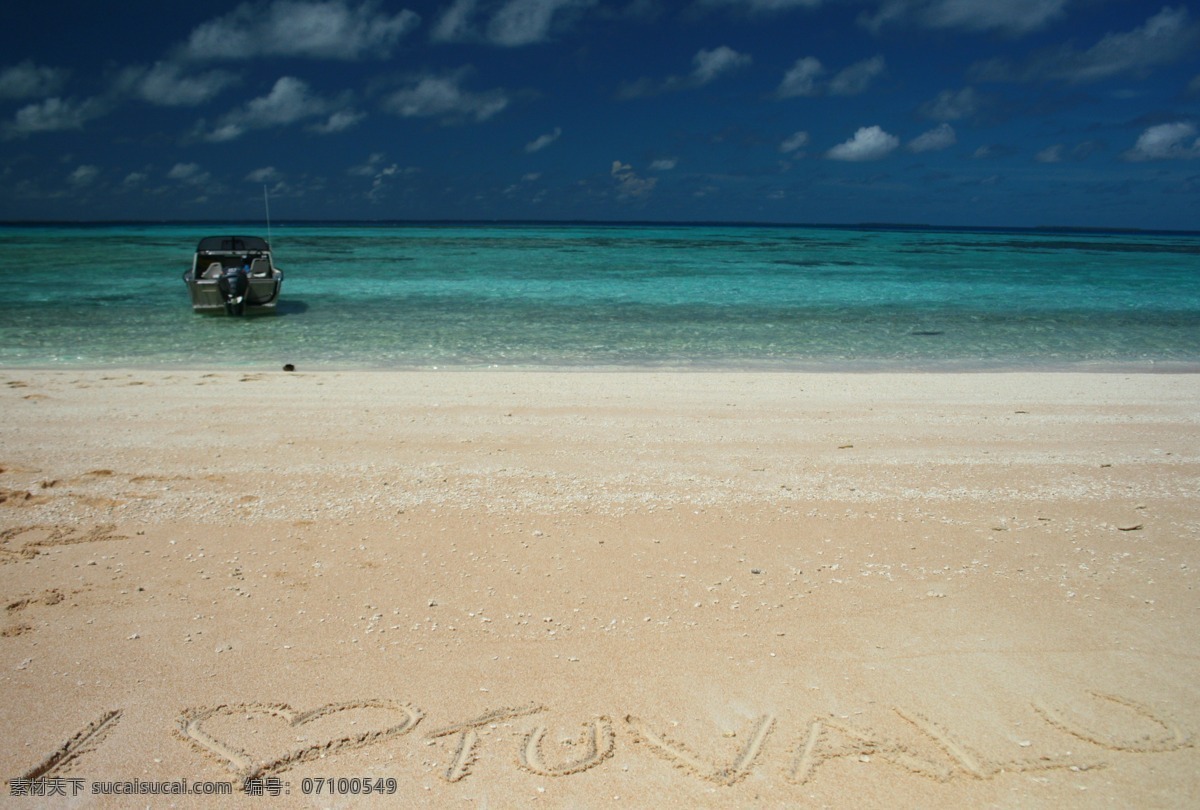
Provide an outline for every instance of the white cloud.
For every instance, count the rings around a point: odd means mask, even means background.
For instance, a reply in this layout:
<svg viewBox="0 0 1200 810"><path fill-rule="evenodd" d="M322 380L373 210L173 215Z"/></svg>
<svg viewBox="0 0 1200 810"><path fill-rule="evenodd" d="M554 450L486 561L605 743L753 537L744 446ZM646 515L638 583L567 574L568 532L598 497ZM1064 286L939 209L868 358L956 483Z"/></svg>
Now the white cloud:
<svg viewBox="0 0 1200 810"><path fill-rule="evenodd" d="M957 139L954 129L948 123L943 123L937 127L923 133L912 140L908 145L908 149L915 153L943 150L955 144Z"/></svg>
<svg viewBox="0 0 1200 810"><path fill-rule="evenodd" d="M372 178L372 184L367 196L373 202L377 202L385 197L393 179L397 177L404 177L418 174L420 170L415 167L400 167L396 162L383 166L384 155L380 153L372 153L365 163L351 168L348 172L352 175Z"/></svg>
<svg viewBox="0 0 1200 810"><path fill-rule="evenodd" d="M956 92L948 90L943 91L933 100L921 106L921 113L929 118L943 121L958 120L973 116L978 110L980 101L974 89L970 87L966 87Z"/></svg>
<svg viewBox="0 0 1200 810"><path fill-rule="evenodd" d="M669 171L675 169L678 163L678 159L673 157L669 158L662 158L654 160L649 166L650 171Z"/></svg>
<svg viewBox="0 0 1200 810"><path fill-rule="evenodd" d="M326 59L357 60L370 56L387 57L400 39L418 25L420 16L406 9L392 15L379 10L379 0L369 0L353 5L346 0L275 0L271 3L259 2L240 5L232 12L203 24L192 32L185 47L186 56L195 59L249 59L265 56L287 56Z"/></svg>
<svg viewBox="0 0 1200 810"><path fill-rule="evenodd" d="M470 38L472 31L470 21L476 9L477 0L455 0L443 13L434 26L430 34L432 41L449 42L459 41Z"/></svg>
<svg viewBox="0 0 1200 810"><path fill-rule="evenodd" d="M468 70L462 69L453 73L442 75L427 75L411 79L405 87L393 93L382 102L385 110L404 117L429 117L442 119L445 123L469 118L479 122L490 119L505 109L509 102L507 95L500 89L477 93L465 90L460 86Z"/></svg>
<svg viewBox="0 0 1200 810"><path fill-rule="evenodd" d="M785 74L776 92L777 98L812 97L826 93L836 96L851 96L863 93L874 79L885 71L884 56L878 55L869 59L855 63L838 72L827 83L822 80L827 70L817 58L810 56L798 59Z"/></svg>
<svg viewBox="0 0 1200 810"><path fill-rule="evenodd" d="M972 31L999 31L1013 35L1024 34L1043 28L1050 22L1062 16L1069 0L884 0L875 14L862 14L859 21L877 33L882 27L896 23L939 29L958 29Z"/></svg>
<svg viewBox="0 0 1200 810"><path fill-rule="evenodd" d="M12 121L3 126L4 138L24 137L36 133L81 129L87 121L105 114L108 110L107 105L98 99L87 99L82 101L52 97L39 102L27 105L16 112Z"/></svg>
<svg viewBox="0 0 1200 810"><path fill-rule="evenodd" d="M1136 161L1174 159L1191 159L1200 157L1200 137L1197 137L1197 129L1194 124L1187 122L1178 122L1149 127L1139 137L1133 148L1123 155L1127 160Z"/></svg>
<svg viewBox="0 0 1200 810"><path fill-rule="evenodd" d="M739 52L727 46L719 46L711 50L702 49L694 55L692 72L686 76L673 75L661 80L645 78L623 85L618 92L618 98L629 99L654 96L665 93L692 89L706 85L723 75L737 70L751 63L751 56Z"/></svg>
<svg viewBox="0 0 1200 810"><path fill-rule="evenodd" d="M68 181L74 188L81 188L91 185L99 175L100 171L98 167L93 165L79 165L68 177Z"/></svg>
<svg viewBox="0 0 1200 810"><path fill-rule="evenodd" d="M1018 65L999 59L986 61L972 68L972 74L982 80L995 81L1030 81L1055 80L1073 83L1086 83L1125 74L1144 76L1155 66L1171 63L1192 56L1200 46L1200 26L1188 22L1188 10L1183 7L1173 9L1165 7L1141 26L1127 32L1109 34L1085 51L1077 51L1070 44L1043 52Z"/></svg>
<svg viewBox="0 0 1200 810"><path fill-rule="evenodd" d="M827 157L835 160L857 162L877 160L887 156L899 146L899 140L894 136L884 131L877 125L858 129L853 138L834 147L827 152Z"/></svg>
<svg viewBox="0 0 1200 810"><path fill-rule="evenodd" d="M274 166L267 166L249 172L245 177L246 181L258 184L265 184L277 182L281 180L283 176Z"/></svg>
<svg viewBox="0 0 1200 810"><path fill-rule="evenodd" d="M693 58L693 67L692 78L697 85L704 85L711 82L723 74L737 70L750 64L752 60L750 56L739 52L727 46L722 46L709 50L700 50Z"/></svg>
<svg viewBox="0 0 1200 810"><path fill-rule="evenodd" d="M786 72L777 92L777 96L783 98L816 96L820 91L817 81L825 71L820 61L813 56L798 59L792 67Z"/></svg>
<svg viewBox="0 0 1200 810"><path fill-rule="evenodd" d="M1034 157L1035 161L1047 164L1063 162L1064 145L1060 144L1056 144L1045 148L1037 152Z"/></svg>
<svg viewBox="0 0 1200 810"><path fill-rule="evenodd" d="M131 172L122 180L122 185L127 188L134 188L140 186L148 179L148 175L143 172Z"/></svg>
<svg viewBox="0 0 1200 810"><path fill-rule="evenodd" d="M885 71L885 64L883 56L878 55L872 58L858 62L842 70L830 81L828 90L831 95L840 96L848 96L862 94L874 79Z"/></svg>
<svg viewBox="0 0 1200 810"><path fill-rule="evenodd" d="M365 118L366 114L350 109L344 109L333 112L324 122L314 124L308 127L309 130L318 134L332 134L345 131L352 128Z"/></svg>
<svg viewBox="0 0 1200 810"><path fill-rule="evenodd" d="M754 13L778 12L799 8L816 8L823 4L826 0L699 0L699 5L703 7L729 7Z"/></svg>
<svg viewBox="0 0 1200 810"><path fill-rule="evenodd" d="M348 173L355 176L374 176L385 157L383 153L376 152L371 154L364 163L348 169Z"/></svg>
<svg viewBox="0 0 1200 810"><path fill-rule="evenodd" d="M794 153L802 149L809 143L810 137L808 132L804 131L797 131L784 140L779 147L780 151L786 154Z"/></svg>
<svg viewBox="0 0 1200 810"><path fill-rule="evenodd" d="M538 152L552 144L560 138L562 134L561 128L557 127L550 133L543 134L525 145L525 153L531 153Z"/></svg>
<svg viewBox="0 0 1200 810"><path fill-rule="evenodd" d="M157 62L150 68L132 67L123 71L117 83L118 87L126 89L134 95L148 102L164 106L194 106L204 103L239 80L235 75L226 71L216 70L192 76L183 75L184 68L180 63L166 62Z"/></svg>
<svg viewBox="0 0 1200 810"><path fill-rule="evenodd" d="M19 64L0 71L0 98L19 99L57 94L64 84L68 74L67 70L37 65L28 59Z"/></svg>
<svg viewBox="0 0 1200 810"><path fill-rule="evenodd" d="M177 163L168 171L167 175L168 179L197 186L205 185L211 178L210 173L203 171L199 165L195 163Z"/></svg>
<svg viewBox="0 0 1200 810"><path fill-rule="evenodd" d="M629 164L624 164L618 160L614 160L610 170L610 176L618 183L618 195L622 198L633 198L645 196L652 192L657 183L657 178L640 178Z"/></svg>
<svg viewBox="0 0 1200 810"><path fill-rule="evenodd" d="M1164 8L1140 27L1124 33L1109 34L1088 50L1076 56L1064 54L1057 71L1059 77L1078 82L1094 80L1129 72L1141 72L1153 65L1171 62L1181 56L1194 55L1197 44L1196 25L1188 25L1188 10L1182 6L1176 9Z"/></svg>
<svg viewBox="0 0 1200 810"><path fill-rule="evenodd" d="M557 13L564 10L586 7L593 4L593 0L509 0L492 17L487 30L488 39L494 44L510 47L516 47L544 41L548 38L551 26Z"/></svg>
<svg viewBox="0 0 1200 810"><path fill-rule="evenodd" d="M304 119L323 115L329 111L332 104L311 94L306 83L294 77L286 76L278 79L268 94L251 100L241 108L228 114L221 119L216 129L205 137L212 141L227 141L236 139L250 130L290 125Z"/></svg>

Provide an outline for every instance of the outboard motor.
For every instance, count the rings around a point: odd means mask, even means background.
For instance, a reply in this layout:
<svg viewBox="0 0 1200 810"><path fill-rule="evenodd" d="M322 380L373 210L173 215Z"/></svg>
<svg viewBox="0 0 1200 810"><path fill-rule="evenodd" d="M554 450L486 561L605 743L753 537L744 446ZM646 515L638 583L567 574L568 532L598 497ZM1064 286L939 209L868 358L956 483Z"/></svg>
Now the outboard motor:
<svg viewBox="0 0 1200 810"><path fill-rule="evenodd" d="M218 278L218 289L223 299L226 312L229 315L242 316L244 312L249 284L248 269L244 268L230 268Z"/></svg>

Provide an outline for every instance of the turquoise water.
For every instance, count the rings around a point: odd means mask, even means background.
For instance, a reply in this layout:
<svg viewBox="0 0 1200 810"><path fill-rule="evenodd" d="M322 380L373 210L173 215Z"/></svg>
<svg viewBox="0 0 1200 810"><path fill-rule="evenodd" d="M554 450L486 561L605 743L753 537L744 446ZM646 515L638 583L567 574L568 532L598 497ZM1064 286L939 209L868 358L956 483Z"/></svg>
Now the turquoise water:
<svg viewBox="0 0 1200 810"><path fill-rule="evenodd" d="M233 232L266 235L248 226L139 225L0 227L0 366L277 367L288 361L301 368L553 367L881 369L1001 368L1200 369L1200 235L1159 234L839 229L733 226L435 225L274 225L275 260L287 273L277 314L238 319L192 313L182 275L201 236Z"/></svg>

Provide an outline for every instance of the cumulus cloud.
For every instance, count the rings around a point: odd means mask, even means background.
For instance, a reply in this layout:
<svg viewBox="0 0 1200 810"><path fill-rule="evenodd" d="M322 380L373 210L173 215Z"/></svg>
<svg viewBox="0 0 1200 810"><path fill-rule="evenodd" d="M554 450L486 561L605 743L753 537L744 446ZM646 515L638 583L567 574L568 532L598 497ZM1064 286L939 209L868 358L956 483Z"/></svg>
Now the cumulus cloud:
<svg viewBox="0 0 1200 810"><path fill-rule="evenodd" d="M711 50L702 49L695 54L692 61L694 69L686 76L673 75L661 80L656 80L645 78L623 85L618 92L618 98L628 99L654 96L665 93L697 88L708 84L720 77L749 65L753 59L750 55L741 53L727 46L719 46Z"/></svg>
<svg viewBox="0 0 1200 810"><path fill-rule="evenodd" d="M501 192L508 197L527 192L531 186L539 181L542 175L536 172L523 174L519 181L508 186ZM538 191L533 197L531 201L536 203L542 201L544 191Z"/></svg>
<svg viewBox="0 0 1200 810"><path fill-rule="evenodd" d="M643 197L652 192L657 183L657 178L643 178L638 175L629 164L625 164L618 160L614 160L610 170L610 176L617 182L619 198L634 198Z"/></svg>
<svg viewBox="0 0 1200 810"><path fill-rule="evenodd" d="M403 117L425 117L438 118L447 123L471 119L480 122L490 119L505 109L509 103L507 95L500 89L477 93L465 90L461 85L469 71L464 68L452 73L440 75L426 75L413 78L402 88L394 92L383 101L384 110Z"/></svg>
<svg viewBox="0 0 1200 810"><path fill-rule="evenodd" d="M678 163L678 159L673 157L669 158L662 158L654 160L649 167L650 171L669 171L675 169Z"/></svg>
<svg viewBox="0 0 1200 810"><path fill-rule="evenodd" d="M367 160L363 163L352 167L347 170L347 173L353 176L373 176L386 157L383 153L376 152L370 154Z"/></svg>
<svg viewBox="0 0 1200 810"><path fill-rule="evenodd" d="M884 131L877 125L858 129L852 138L830 149L826 155L830 159L853 162L859 162L877 160L887 156L899 146L899 139Z"/></svg>
<svg viewBox="0 0 1200 810"><path fill-rule="evenodd" d="M830 81L828 91L830 95L841 96L847 96L858 95L866 91L872 81L885 71L885 62L883 56L879 55L874 57L854 64L842 70Z"/></svg>
<svg viewBox="0 0 1200 810"><path fill-rule="evenodd" d="M334 112L325 121L309 125L308 130L322 135L338 133L352 128L365 118L367 114L351 109L342 109Z"/></svg>
<svg viewBox="0 0 1200 810"><path fill-rule="evenodd" d="M373 202L377 202L385 196L390 185L395 178L419 174L420 170L415 167L401 167L395 162L385 165L385 157L383 153L372 153L366 162L347 170L352 175L372 178L372 184L367 196Z"/></svg>
<svg viewBox="0 0 1200 810"><path fill-rule="evenodd" d="M506 0L502 3L485 2L482 9L479 0L454 0L441 14L431 29L430 38L436 42L482 41L501 47L519 47L548 41L554 32L566 29L585 10L597 4L597 0Z"/></svg>
<svg viewBox="0 0 1200 810"><path fill-rule="evenodd" d="M1048 164L1061 163L1067 161L1079 161L1084 160L1105 148L1103 144L1093 141L1084 141L1069 148L1063 144L1054 144L1037 151L1034 156L1034 160L1039 163Z"/></svg>
<svg viewBox="0 0 1200 810"><path fill-rule="evenodd" d="M208 101L239 80L237 76L226 71L215 70L195 75L184 75L184 65L172 62L157 62L151 68L132 67L122 71L116 83L118 87L145 101L162 106L196 106Z"/></svg>
<svg viewBox="0 0 1200 810"><path fill-rule="evenodd" d="M251 100L241 107L221 118L216 128L205 136L209 141L229 141L240 137L251 130L290 125L304 119L325 115L331 109L331 103L312 94L305 82L294 77L286 76L277 80L268 94Z"/></svg>
<svg viewBox="0 0 1200 810"><path fill-rule="evenodd" d="M202 24L192 32L184 48L185 56L195 59L249 59L265 56L283 56L349 60L388 56L399 40L419 24L419 15L406 9L392 15L380 10L378 0L369 0L355 5L345 0L276 0L269 2L244 3L228 14Z"/></svg>
<svg viewBox="0 0 1200 810"><path fill-rule="evenodd" d="M1090 48L1079 52L1071 44L1044 51L1019 64L1002 59L989 60L973 66L971 74L980 81L1038 81L1051 80L1072 83L1085 83L1123 75L1145 76L1156 66L1172 63L1195 54L1200 44L1200 26L1189 22L1187 8L1164 8L1140 26L1128 32L1110 33Z"/></svg>
<svg viewBox="0 0 1200 810"><path fill-rule="evenodd" d="M90 185L96 180L100 173L98 166L84 164L77 167L68 177L68 181L74 188L82 188Z"/></svg>
<svg viewBox="0 0 1200 810"><path fill-rule="evenodd" d="M923 133L912 140L908 145L909 150L915 153L938 151L948 148L957 142L956 132L948 123L943 123L937 127Z"/></svg>
<svg viewBox="0 0 1200 810"><path fill-rule="evenodd" d="M1012 35L1025 34L1042 28L1052 21L1062 17L1069 0L931 0L884 0L874 15L864 12L859 18L861 23L876 32L889 25L898 24L940 29L955 29L971 31L998 31Z"/></svg>
<svg viewBox="0 0 1200 810"><path fill-rule="evenodd" d="M800 8L816 8L823 4L826 0L699 0L699 5L703 7L720 8L729 8L754 13L764 13L784 11Z"/></svg>
<svg viewBox="0 0 1200 810"><path fill-rule="evenodd" d="M60 91L68 75L67 70L38 65L28 59L19 64L0 71L0 98L15 99L54 95Z"/></svg>
<svg viewBox="0 0 1200 810"><path fill-rule="evenodd" d="M786 154L794 153L802 149L809 143L810 137L808 131L797 131L784 140L779 147L780 151Z"/></svg>
<svg viewBox="0 0 1200 810"><path fill-rule="evenodd" d="M469 39L472 35L471 19L475 12L478 0L455 0L442 14L432 28L430 36L433 41L446 42L459 41Z"/></svg>
<svg viewBox="0 0 1200 810"><path fill-rule="evenodd" d="M739 52L727 46L720 46L711 50L700 50L693 58L694 69L691 75L696 85L704 85L709 83L724 74L735 71L750 64L752 60L750 56Z"/></svg>
<svg viewBox="0 0 1200 810"><path fill-rule="evenodd" d="M562 134L561 128L555 127L554 131L542 135L531 141L525 145L525 152L530 154L538 152L552 144L560 138Z"/></svg>
<svg viewBox="0 0 1200 810"><path fill-rule="evenodd" d="M1200 157L1200 137L1197 137L1197 127L1189 122L1176 122L1149 127L1139 137L1133 148L1123 155L1127 160L1138 161L1176 159L1191 159Z"/></svg>
<svg viewBox="0 0 1200 810"><path fill-rule="evenodd" d="M1016 154L1016 150L1011 146L1002 144L986 144L978 147L972 155L972 159L984 160L1008 157Z"/></svg>
<svg viewBox="0 0 1200 810"><path fill-rule="evenodd" d="M820 61L814 57L799 58L785 74L777 91L777 95L782 98L797 97L805 97L818 95L820 91L818 80L825 71Z"/></svg>
<svg viewBox="0 0 1200 810"><path fill-rule="evenodd" d="M920 110L923 115L934 120L947 121L964 119L975 115L980 105L980 100L975 90L969 86L958 91L944 90L933 100L924 104Z"/></svg>
<svg viewBox="0 0 1200 810"><path fill-rule="evenodd" d="M28 136L35 133L81 129L86 122L103 115L109 110L105 102L95 98L82 100L52 97L39 102L27 105L16 112L12 121L5 124L3 128L4 137L9 139Z"/></svg>
<svg viewBox="0 0 1200 810"><path fill-rule="evenodd" d="M822 80L827 71L818 59L810 56L798 59L785 74L776 92L777 98L810 97L826 94L837 96L849 96L861 94L867 90L872 81L885 71L885 59L879 55L850 65L838 72L827 83Z"/></svg>
<svg viewBox="0 0 1200 810"><path fill-rule="evenodd" d="M246 181L258 184L265 184L274 183L282 180L283 176L274 166L266 166L249 172L245 177Z"/></svg>
<svg viewBox="0 0 1200 810"><path fill-rule="evenodd" d="M201 186L207 184L211 177L211 173L204 171L197 163L176 163L167 173L168 179L191 185Z"/></svg>
<svg viewBox="0 0 1200 810"><path fill-rule="evenodd" d="M1045 148L1037 152L1034 157L1036 162L1048 164L1063 162L1064 145L1060 144L1056 144Z"/></svg>
<svg viewBox="0 0 1200 810"><path fill-rule="evenodd" d="M494 44L510 47L516 47L546 41L556 14L565 10L584 8L593 4L594 0L510 0L492 16L487 28L487 39Z"/></svg>

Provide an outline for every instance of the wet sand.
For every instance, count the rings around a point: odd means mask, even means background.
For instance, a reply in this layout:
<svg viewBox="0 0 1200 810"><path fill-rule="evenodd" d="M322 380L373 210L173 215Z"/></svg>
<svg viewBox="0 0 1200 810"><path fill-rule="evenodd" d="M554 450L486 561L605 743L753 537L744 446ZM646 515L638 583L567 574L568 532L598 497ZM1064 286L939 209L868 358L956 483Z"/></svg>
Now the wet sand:
<svg viewBox="0 0 1200 810"><path fill-rule="evenodd" d="M1188 807L1200 793L1200 407L1200 375L412 372L60 371L0 370L0 726L5 798L24 790L62 790L68 797L8 798L13 806L764 807ZM91 795L135 782L233 785L230 797Z"/></svg>

